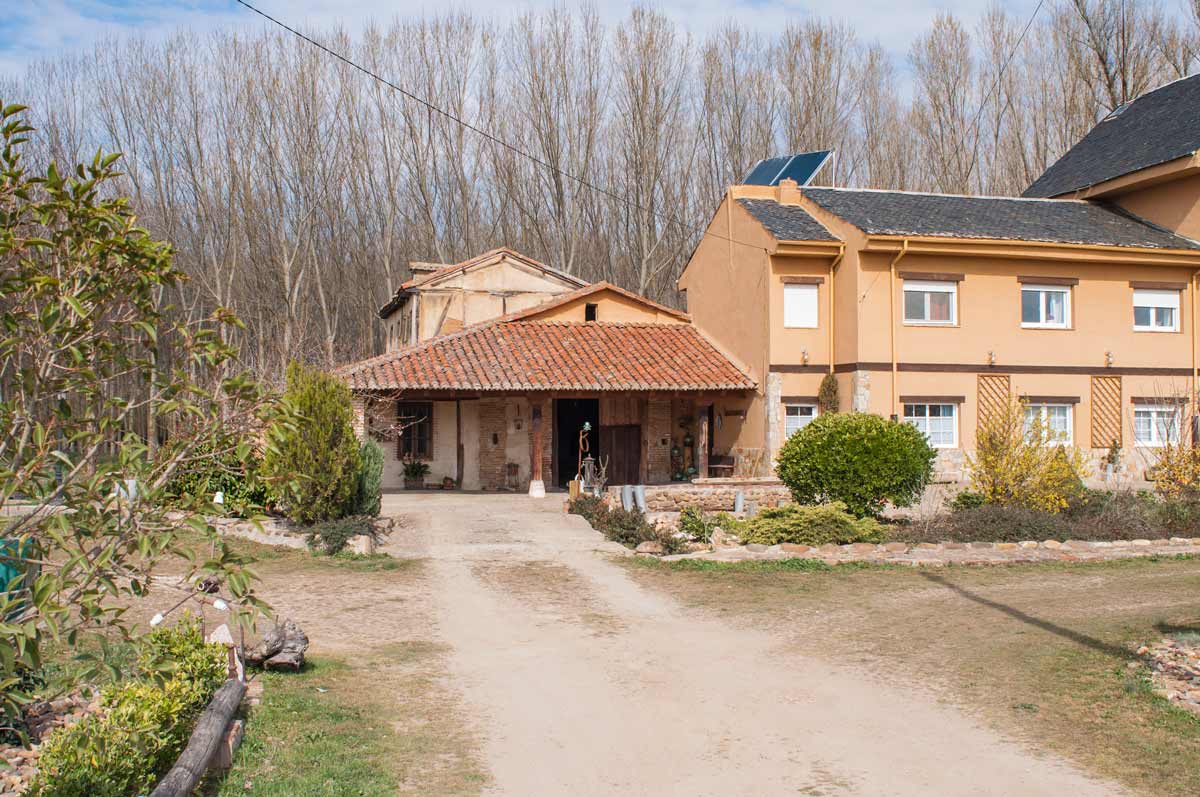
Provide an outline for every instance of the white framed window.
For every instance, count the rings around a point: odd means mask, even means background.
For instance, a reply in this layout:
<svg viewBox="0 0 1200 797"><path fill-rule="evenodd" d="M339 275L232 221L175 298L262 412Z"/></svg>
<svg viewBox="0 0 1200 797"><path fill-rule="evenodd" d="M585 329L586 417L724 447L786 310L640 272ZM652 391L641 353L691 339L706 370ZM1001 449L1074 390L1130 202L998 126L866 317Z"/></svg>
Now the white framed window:
<svg viewBox="0 0 1200 797"><path fill-rule="evenodd" d="M957 323L957 282L905 280L903 286L904 310L904 320L905 324L926 325L953 325Z"/></svg>
<svg viewBox="0 0 1200 797"><path fill-rule="evenodd" d="M1021 285L1021 326L1028 328L1066 328L1070 327L1071 309L1071 292L1069 287L1032 285Z"/></svg>
<svg viewBox="0 0 1200 797"><path fill-rule="evenodd" d="M1169 443L1178 443L1180 431L1180 406L1172 404L1141 404L1134 407L1134 433L1135 443L1140 446L1156 447Z"/></svg>
<svg viewBox="0 0 1200 797"><path fill-rule="evenodd" d="M818 328L818 286L806 284L784 284L784 326L788 328Z"/></svg>
<svg viewBox="0 0 1200 797"><path fill-rule="evenodd" d="M790 404L785 406L785 437L789 439L791 435L807 426L818 414L818 408L812 404Z"/></svg>
<svg viewBox="0 0 1200 797"><path fill-rule="evenodd" d="M1133 294L1134 331L1166 332L1179 332L1180 312L1180 290L1166 290L1134 289Z"/></svg>
<svg viewBox="0 0 1200 797"><path fill-rule="evenodd" d="M936 448L956 448L958 443L957 417L957 404L904 404L904 420L925 434L930 444Z"/></svg>
<svg viewBox="0 0 1200 797"><path fill-rule="evenodd" d="M1027 431L1031 430L1035 420L1040 419L1042 425L1048 432L1048 440L1068 446L1073 445L1072 404L1058 404L1042 403L1040 404L1027 404L1024 410L1025 416L1025 427Z"/></svg>

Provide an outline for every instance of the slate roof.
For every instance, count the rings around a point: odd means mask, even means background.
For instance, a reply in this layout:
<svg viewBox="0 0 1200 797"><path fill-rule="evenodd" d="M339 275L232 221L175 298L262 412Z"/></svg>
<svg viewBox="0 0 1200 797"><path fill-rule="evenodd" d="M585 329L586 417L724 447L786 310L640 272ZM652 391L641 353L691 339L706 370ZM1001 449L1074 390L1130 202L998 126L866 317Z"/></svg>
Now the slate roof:
<svg viewBox="0 0 1200 797"><path fill-rule="evenodd" d="M739 198L738 202L779 241L829 241L834 242L840 240L801 207L797 205L781 204L771 199L759 199Z"/></svg>
<svg viewBox="0 0 1200 797"><path fill-rule="evenodd" d="M402 350L345 367L338 372L355 390L408 390L494 392L567 390L594 392L623 391L671 391L692 392L754 389L755 383L721 353L691 323L577 323L516 320L488 322L424 341Z"/></svg>
<svg viewBox="0 0 1200 797"><path fill-rule="evenodd" d="M1142 169L1192 154L1200 148L1200 75L1194 75L1166 85L1142 95L1097 124L1088 134L1042 174L1023 194L1029 197L1049 197L1073 192Z"/></svg>
<svg viewBox="0 0 1200 797"><path fill-rule="evenodd" d="M869 234L900 235L1085 244L1124 247L1200 250L1200 243L1178 235L1107 205L1086 201L952 195L857 189L802 188L803 194L817 204Z"/></svg>

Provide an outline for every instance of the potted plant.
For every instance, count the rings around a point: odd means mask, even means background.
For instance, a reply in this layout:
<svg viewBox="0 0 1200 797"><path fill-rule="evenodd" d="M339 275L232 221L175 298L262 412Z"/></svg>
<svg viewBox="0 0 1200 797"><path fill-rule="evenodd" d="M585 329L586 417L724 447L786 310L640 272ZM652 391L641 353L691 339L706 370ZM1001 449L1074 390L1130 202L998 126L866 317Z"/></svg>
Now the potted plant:
<svg viewBox="0 0 1200 797"><path fill-rule="evenodd" d="M405 461L403 470L404 478L404 486L406 490L419 490L424 489L425 483L425 477L430 473L430 467L427 463L417 459L410 459Z"/></svg>

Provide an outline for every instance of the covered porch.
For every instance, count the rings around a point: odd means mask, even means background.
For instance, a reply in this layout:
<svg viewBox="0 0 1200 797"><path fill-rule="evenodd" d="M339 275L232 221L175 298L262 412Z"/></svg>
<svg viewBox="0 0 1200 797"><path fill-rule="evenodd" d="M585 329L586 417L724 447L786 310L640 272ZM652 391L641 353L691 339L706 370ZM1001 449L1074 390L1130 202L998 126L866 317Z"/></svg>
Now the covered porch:
<svg viewBox="0 0 1200 797"><path fill-rule="evenodd" d="M745 404L740 395L723 393L688 395L653 392L601 393L537 393L498 395L479 393L408 393L362 396L363 431L379 441L385 452L384 491L404 489L404 462L415 458L430 465L425 487L491 491L528 491L532 482L541 482L548 491L563 488L577 474L582 457L590 454L604 470L608 485L639 484L652 485L724 473L722 464L710 470L710 464L725 462L720 450L714 447L714 425L726 409Z"/></svg>

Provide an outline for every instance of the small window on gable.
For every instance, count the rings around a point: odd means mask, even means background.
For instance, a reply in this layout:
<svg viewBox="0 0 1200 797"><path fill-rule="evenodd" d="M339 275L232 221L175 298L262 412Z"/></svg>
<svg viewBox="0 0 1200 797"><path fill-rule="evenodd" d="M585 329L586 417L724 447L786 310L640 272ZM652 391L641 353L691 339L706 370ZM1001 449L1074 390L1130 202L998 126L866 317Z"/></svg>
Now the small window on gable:
<svg viewBox="0 0 1200 797"><path fill-rule="evenodd" d="M903 287L904 303L904 322L908 324L929 325L954 325L957 321L957 282L905 280Z"/></svg>
<svg viewBox="0 0 1200 797"><path fill-rule="evenodd" d="M1134 327L1135 331L1170 332L1179 331L1180 307L1180 290L1135 289L1133 293Z"/></svg>
<svg viewBox="0 0 1200 797"><path fill-rule="evenodd" d="M818 285L802 284L784 284L784 326L788 328L818 328Z"/></svg>
<svg viewBox="0 0 1200 797"><path fill-rule="evenodd" d="M585 321L590 322L597 321L598 304L589 303L585 305Z"/></svg>

